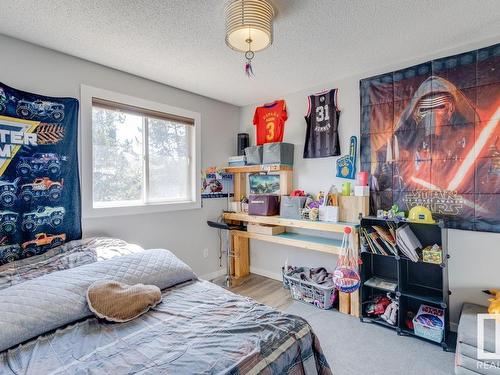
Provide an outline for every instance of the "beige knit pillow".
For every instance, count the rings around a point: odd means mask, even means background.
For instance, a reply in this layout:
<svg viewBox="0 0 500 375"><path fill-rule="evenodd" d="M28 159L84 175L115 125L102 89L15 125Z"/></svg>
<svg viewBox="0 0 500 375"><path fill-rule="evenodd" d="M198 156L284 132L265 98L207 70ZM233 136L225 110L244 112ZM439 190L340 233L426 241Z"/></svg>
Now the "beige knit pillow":
<svg viewBox="0 0 500 375"><path fill-rule="evenodd" d="M130 285L115 281L109 281L104 280L97 281L90 285L87 291L87 302L90 310L98 317L113 322L124 322L129 321L143 314L156 305L161 302L161 291L157 286L140 284Z"/></svg>

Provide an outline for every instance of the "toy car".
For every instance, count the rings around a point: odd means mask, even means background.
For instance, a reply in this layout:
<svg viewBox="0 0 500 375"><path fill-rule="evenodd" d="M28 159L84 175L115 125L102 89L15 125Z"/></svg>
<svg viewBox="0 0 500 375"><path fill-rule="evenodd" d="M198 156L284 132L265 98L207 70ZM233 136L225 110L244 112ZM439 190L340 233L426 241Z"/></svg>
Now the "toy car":
<svg viewBox="0 0 500 375"><path fill-rule="evenodd" d="M3 88L0 88L0 113L2 113L6 110L7 102L8 101L4 91Z"/></svg>
<svg viewBox="0 0 500 375"><path fill-rule="evenodd" d="M60 245L64 243L66 239L66 234L50 235L43 233L37 233L34 240L24 242L21 246L24 251L24 255L28 257L35 255L48 248L52 248Z"/></svg>
<svg viewBox="0 0 500 375"><path fill-rule="evenodd" d="M31 175L38 175L44 173L48 173L55 177L60 174L62 165L62 161L66 161L66 157L53 153L35 153L31 156L22 156L19 161L17 165L17 170L18 174L24 177Z"/></svg>
<svg viewBox="0 0 500 375"><path fill-rule="evenodd" d="M16 224L19 216L18 213L17 213L10 211L4 211L0 212L0 231L7 234L11 234L15 232L16 230Z"/></svg>
<svg viewBox="0 0 500 375"><path fill-rule="evenodd" d="M20 100L17 104L16 113L21 117L26 119L30 119L36 116L41 117L49 117L54 120L59 122L63 120L64 116L64 105L47 101L40 100L36 100L32 102L25 100Z"/></svg>
<svg viewBox="0 0 500 375"><path fill-rule="evenodd" d="M18 181L19 183L20 178L16 178L13 182L2 180L0 180L0 204L6 207L10 207L14 205L16 200L17 187Z"/></svg>
<svg viewBox="0 0 500 375"><path fill-rule="evenodd" d="M24 231L35 231L37 227L42 225L47 224L53 227L56 227L62 224L65 213L65 209L62 207L47 207L41 206L35 211L30 212L23 215L23 220L21 226Z"/></svg>
<svg viewBox="0 0 500 375"><path fill-rule="evenodd" d="M52 201L56 201L60 198L62 191L64 179L59 182L53 181L47 177L37 178L31 183L21 185L21 192L19 196L24 202L29 203L36 198L40 198L47 197ZM1 201L1 194L0 199ZM0 187L1 190L1 184Z"/></svg>
<svg viewBox="0 0 500 375"><path fill-rule="evenodd" d="M22 253L19 245L17 244L13 244L15 245L6 245L0 246L0 264L8 263L17 260L21 257Z"/></svg>

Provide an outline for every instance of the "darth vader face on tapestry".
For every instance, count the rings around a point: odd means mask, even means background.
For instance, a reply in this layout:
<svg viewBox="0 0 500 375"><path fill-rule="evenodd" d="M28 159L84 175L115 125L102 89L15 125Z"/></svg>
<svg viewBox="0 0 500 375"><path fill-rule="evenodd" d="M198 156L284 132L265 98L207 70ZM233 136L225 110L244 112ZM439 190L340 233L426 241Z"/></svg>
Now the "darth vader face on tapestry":
<svg viewBox="0 0 500 375"><path fill-rule="evenodd" d="M412 206L423 205L429 208L435 216L444 219L448 227L473 230L500 231L500 158L500 74L497 69L500 58L500 47L496 45L485 49L434 61L396 72L361 80L361 168L370 172L371 200L372 214L378 209L389 209L394 203L407 212Z"/></svg>

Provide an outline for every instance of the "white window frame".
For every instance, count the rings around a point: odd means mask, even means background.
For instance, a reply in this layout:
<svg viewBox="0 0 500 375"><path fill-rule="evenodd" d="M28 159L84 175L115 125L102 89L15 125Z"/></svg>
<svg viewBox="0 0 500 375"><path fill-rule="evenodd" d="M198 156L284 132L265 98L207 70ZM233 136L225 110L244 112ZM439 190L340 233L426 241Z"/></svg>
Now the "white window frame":
<svg viewBox="0 0 500 375"><path fill-rule="evenodd" d="M201 208L201 187L199 181L199 172L201 168L201 117L200 113L187 110L107 90L81 84L81 104L79 133L80 137L80 178L82 201L82 217L88 218L131 215L184 210ZM97 208L93 206L93 155L92 132L92 105L93 98L100 99L149 110L194 119L194 128L191 132L191 152L192 156L191 171L191 199L184 201L153 201L145 203L127 205L123 206L101 207ZM146 168L149 167L146 159ZM143 188L147 188L147 182Z"/></svg>

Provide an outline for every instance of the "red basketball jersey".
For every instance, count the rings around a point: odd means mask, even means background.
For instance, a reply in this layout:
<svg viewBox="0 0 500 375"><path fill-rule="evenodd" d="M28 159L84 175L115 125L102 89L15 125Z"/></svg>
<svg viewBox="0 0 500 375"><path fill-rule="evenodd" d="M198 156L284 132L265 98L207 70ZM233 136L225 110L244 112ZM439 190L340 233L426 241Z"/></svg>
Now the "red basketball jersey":
<svg viewBox="0 0 500 375"><path fill-rule="evenodd" d="M277 101L256 108L254 116L253 123L256 127L257 145L261 145L265 143L278 142L283 142L284 126L287 116L286 105L284 100L277 100Z"/></svg>

